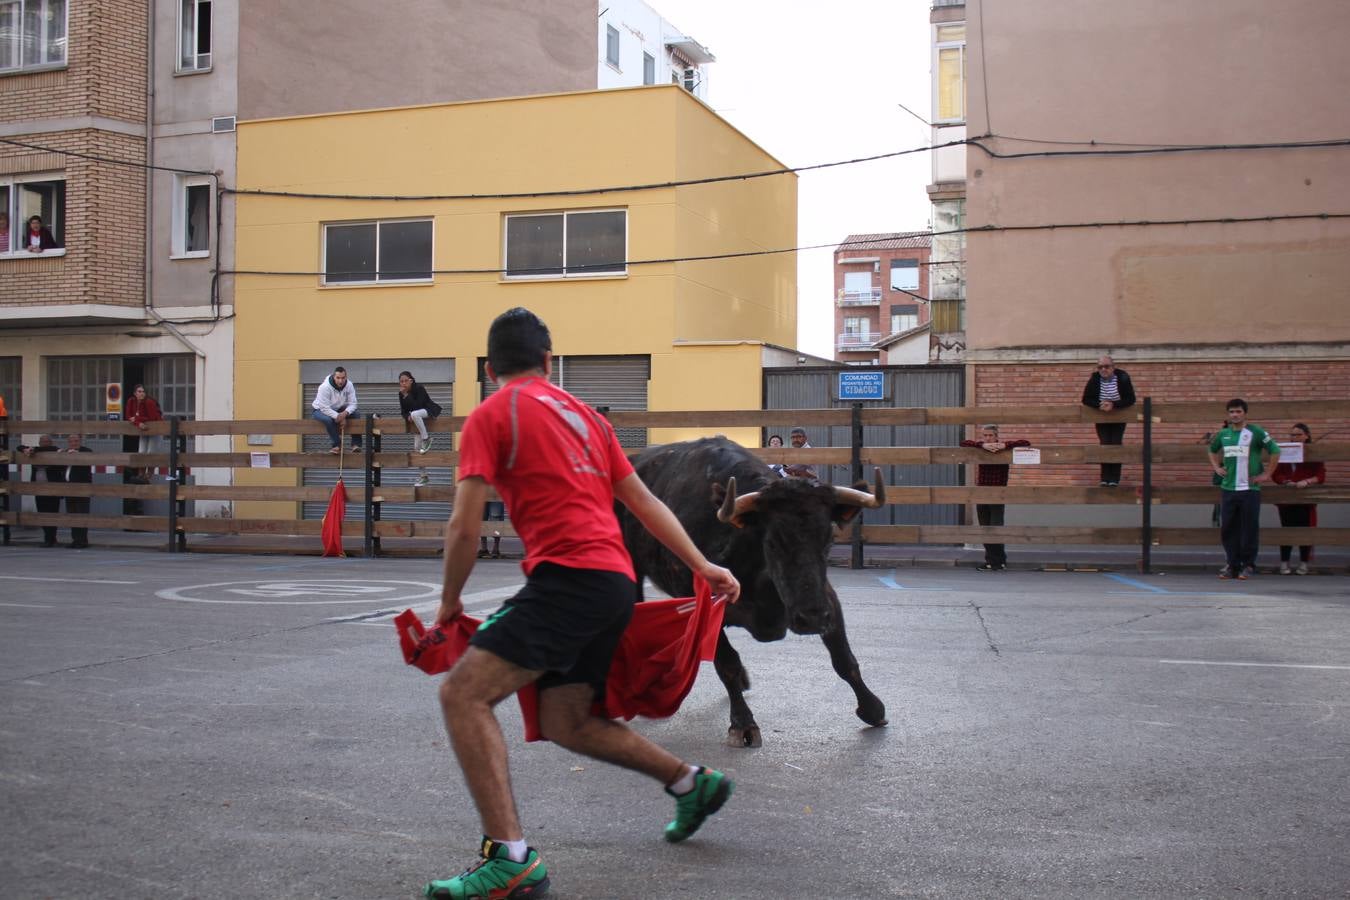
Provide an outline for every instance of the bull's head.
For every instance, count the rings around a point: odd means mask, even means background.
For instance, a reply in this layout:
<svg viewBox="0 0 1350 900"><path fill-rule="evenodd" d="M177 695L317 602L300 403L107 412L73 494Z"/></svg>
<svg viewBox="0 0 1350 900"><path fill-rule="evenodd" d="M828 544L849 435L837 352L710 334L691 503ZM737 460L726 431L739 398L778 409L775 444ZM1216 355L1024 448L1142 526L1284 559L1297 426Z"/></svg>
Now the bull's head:
<svg viewBox="0 0 1350 900"><path fill-rule="evenodd" d="M796 633L808 634L826 632L832 623L832 593L826 581L826 566L836 527L854 518L862 508L879 508L885 504L884 482L879 468L875 470L873 493L857 488L832 487L794 478L780 479L769 483L761 490L737 496L735 477L729 479L717 516L720 521L754 532L763 542L765 572L755 574L768 577L782 602L788 625Z"/></svg>

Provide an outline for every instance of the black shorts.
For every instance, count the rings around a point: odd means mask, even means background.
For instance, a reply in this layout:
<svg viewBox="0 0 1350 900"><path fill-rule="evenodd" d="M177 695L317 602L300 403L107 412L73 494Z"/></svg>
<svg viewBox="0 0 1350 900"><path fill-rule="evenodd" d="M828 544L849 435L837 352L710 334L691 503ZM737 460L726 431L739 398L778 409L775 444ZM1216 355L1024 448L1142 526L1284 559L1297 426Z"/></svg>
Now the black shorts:
<svg viewBox="0 0 1350 900"><path fill-rule="evenodd" d="M524 588L488 618L472 636L470 643L522 668L544 672L537 683L541 689L565 684L582 683L592 685L597 699L603 698L607 676L615 649L633 613L636 584L624 574L608 571L570 568L551 563L540 563L531 573Z"/></svg>

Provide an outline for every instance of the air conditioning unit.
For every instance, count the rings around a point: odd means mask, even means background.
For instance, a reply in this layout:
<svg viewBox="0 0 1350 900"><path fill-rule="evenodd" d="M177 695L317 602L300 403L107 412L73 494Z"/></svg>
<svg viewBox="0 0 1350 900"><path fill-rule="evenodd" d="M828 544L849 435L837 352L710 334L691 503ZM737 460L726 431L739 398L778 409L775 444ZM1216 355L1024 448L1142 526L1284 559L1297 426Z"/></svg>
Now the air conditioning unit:
<svg viewBox="0 0 1350 900"><path fill-rule="evenodd" d="M212 133L223 133L234 132L236 129L236 116L225 116L212 118Z"/></svg>

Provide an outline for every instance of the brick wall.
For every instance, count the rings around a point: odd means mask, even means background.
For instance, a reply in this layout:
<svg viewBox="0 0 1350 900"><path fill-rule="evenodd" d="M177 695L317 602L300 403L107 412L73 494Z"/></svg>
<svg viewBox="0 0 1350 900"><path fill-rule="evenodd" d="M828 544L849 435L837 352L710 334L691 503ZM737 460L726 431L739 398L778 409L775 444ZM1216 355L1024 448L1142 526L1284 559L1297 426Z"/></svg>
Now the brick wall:
<svg viewBox="0 0 1350 900"><path fill-rule="evenodd" d="M0 304L100 303L139 306L144 300L145 173L142 169L0 144L0 174L63 173L66 181L65 257L0 260ZM0 76L0 122L30 125L14 139L47 148L138 163L145 161L145 139L100 129L44 131L44 121L84 117L104 117L143 126L146 108L146 0L103 0L69 4L69 43L66 69Z"/></svg>
<svg viewBox="0 0 1350 900"><path fill-rule="evenodd" d="M1118 363L1129 373L1141 406L1143 397L1152 396L1155 402L1215 402L1212 423L1169 424L1165 422L1154 424L1153 442L1195 445L1195 465L1154 465L1154 484L1207 485L1211 480L1202 437L1223 424L1226 400L1241 396L1251 403L1263 400L1317 400L1350 398L1350 361L1290 362L1276 360L1244 362L1239 359L1198 362ZM1092 371L1090 363L973 366L975 383L973 406L1051 405L1080 402L1082 391ZM1096 485L1100 477L1097 464L1085 466L1013 467L1009 485ZM1097 444L1091 424L1045 426L1003 425L1001 437L1027 437L1035 446ZM1307 420L1315 440L1327 434L1330 441L1350 442L1350 419L1322 420ZM1256 409L1250 421L1269 430L1277 440L1284 440L1292 421L1263 420ZM1350 480L1350 461L1327 464L1328 483L1344 484ZM1142 483L1142 465L1130 464L1123 469L1123 484L1129 489ZM1142 443L1142 424L1132 422L1126 429L1124 444L1138 449Z"/></svg>

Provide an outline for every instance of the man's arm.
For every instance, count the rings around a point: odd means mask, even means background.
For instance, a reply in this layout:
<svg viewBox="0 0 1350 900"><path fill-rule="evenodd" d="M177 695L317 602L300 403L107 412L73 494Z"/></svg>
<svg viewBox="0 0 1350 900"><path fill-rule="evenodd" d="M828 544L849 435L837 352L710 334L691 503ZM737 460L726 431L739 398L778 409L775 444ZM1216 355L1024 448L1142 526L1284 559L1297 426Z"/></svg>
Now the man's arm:
<svg viewBox="0 0 1350 900"><path fill-rule="evenodd" d="M681 524L668 507L652 494L636 473L631 473L614 486L615 495L644 526L654 536L696 574L704 578L710 585L713 595L723 597L731 604L737 601L741 586L729 570L708 560L694 544Z"/></svg>
<svg viewBox="0 0 1350 900"><path fill-rule="evenodd" d="M1210 449L1207 453L1211 466L1212 471L1221 476L1226 476L1227 472L1223 462L1223 457L1214 451Z"/></svg>
<svg viewBox="0 0 1350 900"><path fill-rule="evenodd" d="M1127 408L1136 404L1136 397L1130 377L1127 373L1121 370L1117 370L1117 375L1120 398L1115 404L1114 408L1118 409Z"/></svg>
<svg viewBox="0 0 1350 900"><path fill-rule="evenodd" d="M1254 483L1270 482L1274 466L1278 464L1280 449L1279 445L1267 434L1263 441L1262 454L1262 471L1251 479Z"/></svg>
<svg viewBox="0 0 1350 900"><path fill-rule="evenodd" d="M436 617L436 623L444 626L463 612L461 592L475 564L477 544L488 487L487 482L480 476L469 476L458 483L451 517L447 527L444 546L443 584L441 605Z"/></svg>
<svg viewBox="0 0 1350 900"><path fill-rule="evenodd" d="M1094 372L1089 378L1085 386L1082 396L1081 404L1093 408L1097 408L1100 402L1096 399L1100 394L1093 388L1096 382L1099 378L1098 374Z"/></svg>

